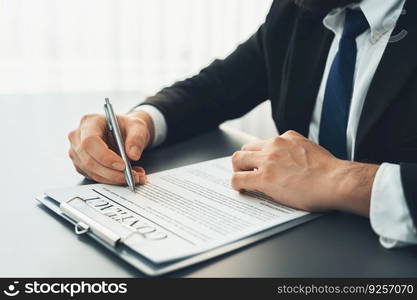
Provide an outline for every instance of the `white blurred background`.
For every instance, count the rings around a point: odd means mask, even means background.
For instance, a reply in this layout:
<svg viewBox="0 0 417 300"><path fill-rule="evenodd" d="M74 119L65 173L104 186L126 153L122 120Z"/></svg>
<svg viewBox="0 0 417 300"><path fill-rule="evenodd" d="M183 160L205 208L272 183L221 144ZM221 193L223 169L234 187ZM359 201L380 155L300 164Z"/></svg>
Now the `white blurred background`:
<svg viewBox="0 0 417 300"><path fill-rule="evenodd" d="M271 4L272 0L0 0L0 101L8 95L17 94L31 95L54 94L57 102L68 93L93 94L123 94L132 103L156 92L163 87L194 74L216 58L222 58L232 51L239 43L247 39L263 22ZM269 103L265 103L243 118L228 123L235 127L262 138L273 136L276 132L271 120Z"/></svg>

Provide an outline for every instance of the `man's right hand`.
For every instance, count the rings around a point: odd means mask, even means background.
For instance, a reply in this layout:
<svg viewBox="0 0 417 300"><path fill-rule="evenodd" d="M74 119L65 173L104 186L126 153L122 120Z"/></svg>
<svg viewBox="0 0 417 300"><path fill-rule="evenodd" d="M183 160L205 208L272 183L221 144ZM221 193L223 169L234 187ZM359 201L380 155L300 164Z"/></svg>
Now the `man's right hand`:
<svg viewBox="0 0 417 300"><path fill-rule="evenodd" d="M124 173L125 165L122 159L116 152L115 144L111 135L108 131L105 115L93 114L82 116L78 129L70 132L68 136L71 146L69 151L69 155L72 160L75 167L78 172L88 178L102 183L115 184L126 184ZM143 151L153 138L154 132L153 123L151 117L145 112L139 111L130 113L126 115L117 115L119 126L125 142L126 153L131 160L135 161L139 160ZM140 167L133 167L133 175L137 184L146 184L146 179L145 170Z"/></svg>

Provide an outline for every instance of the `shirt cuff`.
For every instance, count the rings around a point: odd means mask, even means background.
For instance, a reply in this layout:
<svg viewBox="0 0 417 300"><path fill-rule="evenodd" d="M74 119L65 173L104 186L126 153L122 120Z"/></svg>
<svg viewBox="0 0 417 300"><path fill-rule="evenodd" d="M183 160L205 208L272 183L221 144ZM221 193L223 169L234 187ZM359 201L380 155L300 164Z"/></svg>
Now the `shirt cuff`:
<svg viewBox="0 0 417 300"><path fill-rule="evenodd" d="M155 107L151 105L143 104L145 105L140 105L135 108L134 107L134 111L141 111L145 112L149 114L152 120L154 127L154 137L152 143L149 147L150 148L154 148L160 145L165 141L167 133L167 126L165 118L161 112Z"/></svg>
<svg viewBox="0 0 417 300"><path fill-rule="evenodd" d="M400 169L400 165L385 163L380 166L377 172L373 183L370 206L370 220L372 228L380 237L381 244L386 248L390 248L407 246L413 244L417 244L417 233L411 218L406 202L401 180Z"/></svg>

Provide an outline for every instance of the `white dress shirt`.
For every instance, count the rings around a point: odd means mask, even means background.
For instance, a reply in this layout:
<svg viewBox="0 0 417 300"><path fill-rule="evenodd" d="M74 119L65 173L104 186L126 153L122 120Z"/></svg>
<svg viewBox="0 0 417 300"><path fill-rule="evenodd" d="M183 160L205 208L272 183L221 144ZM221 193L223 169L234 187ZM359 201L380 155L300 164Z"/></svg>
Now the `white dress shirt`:
<svg viewBox="0 0 417 300"><path fill-rule="evenodd" d="M358 52L354 80L354 87L347 127L347 154L349 160L354 160L355 140L363 105L372 80L388 43L391 42L390 38L398 19L402 13L405 0L364 0L359 4L346 6L355 9L361 8L371 28L356 38ZM399 165L383 163L378 170L373 183L370 208L370 219L372 228L380 237L380 242L384 247L389 248L413 244L417 244L417 233L412 221L406 202L401 181ZM318 143L321 114L326 84L331 65L337 52L344 25L346 7L333 10L324 18L323 23L325 27L334 32L335 37L330 48L321 84L309 129L309 139ZM156 147L164 141L168 130L165 119L161 112L152 105L141 105L136 109L148 112L154 122L155 130L155 137L151 147Z"/></svg>

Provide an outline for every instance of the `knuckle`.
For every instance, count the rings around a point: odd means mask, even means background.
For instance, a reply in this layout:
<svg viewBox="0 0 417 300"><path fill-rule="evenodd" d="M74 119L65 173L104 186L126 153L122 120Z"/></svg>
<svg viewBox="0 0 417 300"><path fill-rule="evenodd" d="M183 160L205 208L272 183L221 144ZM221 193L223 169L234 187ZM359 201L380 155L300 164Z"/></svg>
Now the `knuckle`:
<svg viewBox="0 0 417 300"><path fill-rule="evenodd" d="M92 115L90 114L85 114L87 115L83 115L80 120L80 124L83 124L84 123L92 117Z"/></svg>
<svg viewBox="0 0 417 300"><path fill-rule="evenodd" d="M97 114L85 114L87 115L83 115L81 118L80 122L81 124L86 122L87 121L92 120L90 119L95 119L101 117L101 115Z"/></svg>
<svg viewBox="0 0 417 300"><path fill-rule="evenodd" d="M303 156L303 157L307 156L308 152L307 154L307 149L305 147L301 146L299 147L297 147L296 150L298 156Z"/></svg>
<svg viewBox="0 0 417 300"><path fill-rule="evenodd" d="M276 136L278 137L274 137L272 140L272 144L275 145L281 145L284 139L280 136Z"/></svg>
<svg viewBox="0 0 417 300"><path fill-rule="evenodd" d="M70 131L67 136L69 141L72 143L72 141L73 141L76 134L76 130L72 130L74 131Z"/></svg>
<svg viewBox="0 0 417 300"><path fill-rule="evenodd" d="M299 135L296 131L292 130L289 130L285 132L284 135L290 137L294 137Z"/></svg>
<svg viewBox="0 0 417 300"><path fill-rule="evenodd" d="M133 168L137 173L141 173L145 174L146 172L144 168L139 166L134 166Z"/></svg>
<svg viewBox="0 0 417 300"><path fill-rule="evenodd" d="M238 161L241 156L241 151L237 151L233 153L232 156L232 162L234 163Z"/></svg>
<svg viewBox="0 0 417 300"><path fill-rule="evenodd" d="M247 151L249 146L250 145L246 144L242 146L241 149L243 151Z"/></svg>

